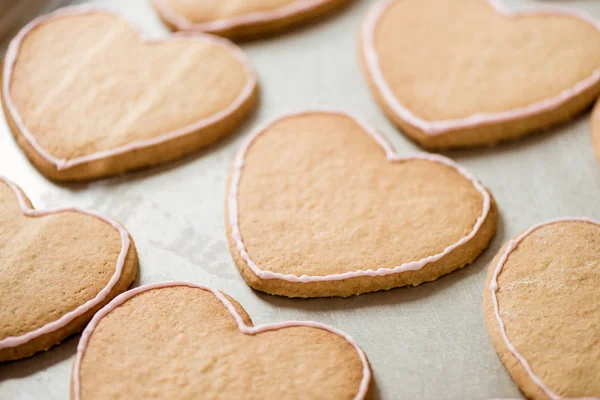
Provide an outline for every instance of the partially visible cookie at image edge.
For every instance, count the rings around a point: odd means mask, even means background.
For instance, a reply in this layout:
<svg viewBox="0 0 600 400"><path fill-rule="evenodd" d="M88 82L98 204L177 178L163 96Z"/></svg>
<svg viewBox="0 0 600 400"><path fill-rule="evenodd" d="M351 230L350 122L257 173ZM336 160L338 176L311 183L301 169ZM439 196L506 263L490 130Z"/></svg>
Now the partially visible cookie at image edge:
<svg viewBox="0 0 600 400"><path fill-rule="evenodd" d="M600 290L600 223L586 218L565 218L538 224L510 240L498 253L490 265L484 292L484 315L492 342L500 359L522 392L532 400L583 399L595 400L600 399L600 344Z"/></svg>
<svg viewBox="0 0 600 400"><path fill-rule="evenodd" d="M235 39L242 39L253 38L277 33L325 16L343 7L354 0L249 0L243 1L221 0L205 0L201 2L188 2L180 0L151 0L153 5L160 17L167 25L172 30L207 32Z"/></svg>
<svg viewBox="0 0 600 400"><path fill-rule="evenodd" d="M356 341L343 332L319 323L307 321L291 321L253 326L251 319L239 303L220 291L189 282L165 282L138 287L119 296L96 314L81 336L72 372L71 399L78 400L117 398L197 398L199 393L204 398L253 398L278 399L323 398L345 400L360 400L371 398L372 376L367 357Z"/></svg>
<svg viewBox="0 0 600 400"><path fill-rule="evenodd" d="M35 210L26 196L15 184L4 178L0 177L0 301L0 361L19 359L47 349L82 329L97 310L126 289L133 281L137 273L138 261L135 245L129 234L119 223L93 212L72 208Z"/></svg>
<svg viewBox="0 0 600 400"><path fill-rule="evenodd" d="M589 107L600 93L600 22L575 9L535 8L530 11L508 10L495 0L384 0L373 5L361 28L360 56L364 71L376 99L387 116L406 135L427 149L442 149L486 145L523 136L565 122Z"/></svg>

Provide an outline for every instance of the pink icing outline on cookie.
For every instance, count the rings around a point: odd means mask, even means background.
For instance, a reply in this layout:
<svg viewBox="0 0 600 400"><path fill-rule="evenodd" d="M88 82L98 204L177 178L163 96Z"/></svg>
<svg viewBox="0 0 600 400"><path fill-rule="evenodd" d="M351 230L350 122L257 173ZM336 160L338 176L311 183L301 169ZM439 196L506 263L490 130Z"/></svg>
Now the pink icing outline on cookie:
<svg viewBox="0 0 600 400"><path fill-rule="evenodd" d="M268 123L263 127L256 130L243 145L236 157L228 196L229 222L231 229L231 234L241 257L246 263L255 275L262 279L278 279L290 282L299 282L303 283L325 281L333 281L366 276L375 277L422 269L425 265L437 261L455 249L465 244L476 235L489 213L491 202L490 196L486 189L465 169L448 158L435 154L414 154L402 156L396 153L385 139L371 127L351 115L341 111L326 109L316 109L301 112L286 114ZM380 268L376 270L362 270L319 276L284 274L262 270L250 258L245 247L239 226L238 215L237 193L247 151L257 137L263 133L271 126L284 119L312 113L322 113L340 115L350 119L360 126L363 131L370 136L382 147L388 160L393 163L414 160L425 160L442 164L454 169L472 183L475 188L483 197L482 213L478 218L472 231L457 242L449 246L441 253L416 261L410 262L391 268Z"/></svg>
<svg viewBox="0 0 600 400"><path fill-rule="evenodd" d="M223 120L233 113L251 96L257 85L257 78L245 53L237 46L228 40L212 35L200 33L176 33L165 39L152 39L147 37L136 25L125 18L111 11L89 6L74 6L63 8L43 16L38 17L22 28L9 45L5 57L5 66L3 76L3 91L6 107L24 137L37 153L60 171L83 164L158 145L195 132ZM18 56L22 42L28 33L40 25L58 18L95 13L102 13L112 15L124 21L136 31L137 31L143 43L156 44L167 43L177 40L184 41L203 40L222 47L226 49L244 66L248 81L233 103L219 112L180 129L168 132L154 138L135 141L113 149L100 151L71 159L61 159L52 155L39 144L34 136L25 125L10 95L10 86L13 68Z"/></svg>
<svg viewBox="0 0 600 400"><path fill-rule="evenodd" d="M355 400L360 400L365 398L368 392L371 378L371 372L366 355L353 338L341 331L320 323L309 321L290 321L278 323L265 324L251 327L245 325L241 317L231 303L221 292L202 285L180 281L173 281L146 285L124 292L115 298L95 315L81 335L73 368L73 391L75 400L79 400L81 395L80 370L82 361L85 351L93 332L102 318L133 297L147 291L169 287L186 286L192 288L196 288L210 292L224 305L235 320L239 329L243 334L254 335L269 331L284 329L290 327L307 327L320 329L328 331L341 337L354 347L358 354L363 367L363 374Z"/></svg>
<svg viewBox="0 0 600 400"><path fill-rule="evenodd" d="M48 323L34 330L19 336L13 337L7 337L0 340L0 349L5 348L10 348L22 345L40 336L53 332L66 326L76 318L84 314L94 307L101 303L105 299L121 277L123 267L130 245L130 240L128 232L118 223L95 212L83 210L75 207L39 210L29 207L22 191L12 182L4 177L0 177L0 181L6 184L13 191L16 196L22 212L27 217L41 217L53 214L68 212L79 213L94 217L108 224L118 231L121 237L122 244L115 268L115 272L105 287L92 299L63 315L58 319Z"/></svg>
<svg viewBox="0 0 600 400"><path fill-rule="evenodd" d="M397 99L386 80L380 67L379 58L374 45L374 33L380 18L389 7L400 0L386 0L374 6L369 13L363 25L362 32L363 40L362 46L367 68L375 85L394 114L400 118L429 136L438 136L456 130L475 127L481 125L504 122L529 117L556 108L600 82L600 67L595 70L592 75L578 82L572 87L564 90L558 95L524 107L506 111L487 113L477 113L467 117L447 120L428 121L416 115L405 106ZM555 7L547 7L543 9L512 11L504 7L496 0L486 0L499 13L512 18L531 16L566 16L578 19L591 25L600 32L600 22L580 11Z"/></svg>
<svg viewBox="0 0 600 400"><path fill-rule="evenodd" d="M580 222L589 223L600 227L600 223L587 218L562 218L535 225L523 233L516 239L510 240L507 248L497 264L489 287L494 307L495 317L504 341L508 349L521 364L532 381L552 400L600 400L600 397L591 397L569 398L563 397L558 395L545 385L541 379L535 374L527 361L510 341L507 334L504 323L500 314L497 292L499 290L498 277L507 260L510 255L524 239L537 230L543 227L557 223L570 222Z"/></svg>
<svg viewBox="0 0 600 400"><path fill-rule="evenodd" d="M202 23L193 23L183 16L178 14L172 10L164 0L153 0L154 5L160 12L165 20L177 28L177 30L220 32L228 29L260 23L276 21L311 9L330 2L332 0L298 0L295 2L271 11L259 11L228 18L224 18Z"/></svg>

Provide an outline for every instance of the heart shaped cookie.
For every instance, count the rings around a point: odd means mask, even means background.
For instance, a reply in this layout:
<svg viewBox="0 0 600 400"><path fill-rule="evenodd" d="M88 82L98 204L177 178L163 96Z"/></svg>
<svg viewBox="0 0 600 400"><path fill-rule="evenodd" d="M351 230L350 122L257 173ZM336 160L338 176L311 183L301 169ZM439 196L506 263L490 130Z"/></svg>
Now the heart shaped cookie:
<svg viewBox="0 0 600 400"><path fill-rule="evenodd" d="M44 210L35 210L23 192L14 183L0 177L0 275L0 361L22 358L47 349L82 329L97 310L127 288L136 276L138 263L135 247L126 230L116 222L92 212L71 208Z"/></svg>
<svg viewBox="0 0 600 400"><path fill-rule="evenodd" d="M143 286L120 295L96 315L82 334L73 369L71 398L75 400L165 398L189 399L193 398L254 399L364 399L368 394L371 378L370 368L365 354L348 335L327 326L312 322L284 322L254 327L248 315L236 301L216 290L185 282L168 282Z"/></svg>
<svg viewBox="0 0 600 400"><path fill-rule="evenodd" d="M390 119L407 135L426 148L447 148L482 145L519 137L564 122L588 107L600 95L600 23L581 13L557 9L522 12L508 11L492 0L385 0L373 6L363 26L361 36L361 57L367 77L377 100Z"/></svg>
<svg viewBox="0 0 600 400"><path fill-rule="evenodd" d="M115 14L86 8L67 8L36 19L20 31L10 44L5 56L2 93L5 115L15 138L33 164L48 178L58 180L82 180L102 177L173 160L200 149L233 131L255 104L257 92L256 77L242 51L226 40L207 35L176 35L164 40L145 40L132 26Z"/></svg>
<svg viewBox="0 0 600 400"><path fill-rule="evenodd" d="M369 127L346 114L337 111L315 110L284 116L256 132L241 149L234 163L228 191L227 225L230 248L235 262L249 285L259 291L292 297L347 296L430 281L472 262L486 247L496 229L497 213L493 199L484 187L464 169L445 157L427 154L397 155L385 140Z"/></svg>
<svg viewBox="0 0 600 400"><path fill-rule="evenodd" d="M272 34L326 15L349 3L352 0L215 0L207 0L200 2L191 2L183 0L151 0L154 6L162 20L173 30L189 30L213 33L230 38L241 39Z"/></svg>
<svg viewBox="0 0 600 400"><path fill-rule="evenodd" d="M491 339L502 362L521 390L528 398L538 400L579 399L600 400L600 290L600 223L586 219L560 219L537 225L507 243L491 263L484 295L484 313Z"/></svg>

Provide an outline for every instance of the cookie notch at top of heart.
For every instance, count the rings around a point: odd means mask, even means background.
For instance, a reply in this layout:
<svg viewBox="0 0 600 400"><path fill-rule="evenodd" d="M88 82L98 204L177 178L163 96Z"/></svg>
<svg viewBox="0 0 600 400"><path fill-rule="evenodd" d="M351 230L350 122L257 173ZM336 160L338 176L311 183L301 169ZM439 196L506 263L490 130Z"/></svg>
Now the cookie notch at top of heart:
<svg viewBox="0 0 600 400"><path fill-rule="evenodd" d="M108 11L87 7L69 7L38 18L24 27L10 43L4 61L2 96L5 114L13 135L32 163L48 178L56 180L83 180L103 177L174 160L205 147L233 131L254 107L258 93L256 76L242 50L225 39L205 34L177 34L162 40L145 38L134 26L119 16Z"/></svg>
<svg viewBox="0 0 600 400"><path fill-rule="evenodd" d="M0 321L0 361L12 360L30 356L37 352L46 350L73 334L80 331L98 309L120 293L126 290L137 274L138 262L135 246L127 231L120 224L97 213L74 208L64 208L37 210L17 185L0 176L0 220L2 228L0 235L0 272L2 276L0 283Z"/></svg>
<svg viewBox="0 0 600 400"><path fill-rule="evenodd" d="M555 8L524 11L509 11L494 0L461 0L450 2L439 0L383 0L371 9L362 27L361 38L361 60L371 88L378 102L388 117L407 135L426 148L451 148L490 144L536 132L568 120L588 107L600 93L600 22L578 11Z"/></svg>
<svg viewBox="0 0 600 400"><path fill-rule="evenodd" d="M486 248L496 229L497 210L491 194L469 172L445 157L431 154L397 155L386 140L371 128L345 113L331 110L313 110L283 116L256 131L241 148L232 168L227 197L226 225L232 257L247 283L256 290L291 297L311 297L348 296L430 281L470 263Z"/></svg>
<svg viewBox="0 0 600 400"><path fill-rule="evenodd" d="M348 4L353 0L271 0L264 2L253 0L244 2L225 0L216 0L192 3L175 0L152 0L153 5L161 18L172 30L209 32L234 39L245 39L259 37L273 34L327 15ZM223 3L228 3L228 6L223 7Z"/></svg>
<svg viewBox="0 0 600 400"><path fill-rule="evenodd" d="M255 326L241 305L221 291L188 282L165 282L142 286L122 294L97 313L82 334L72 371L71 399L78 400L113 398L116 393L126 398L168 397L173 398L196 398L199 392L207 398L251 398L280 399L321 398L362 400L371 396L371 372L367 357L356 341L346 334L323 324L307 321L289 321ZM147 378L156 383L151 387L141 384ZM161 351L153 352L146 350L159 345ZM127 334L134 330L138 335Z"/></svg>

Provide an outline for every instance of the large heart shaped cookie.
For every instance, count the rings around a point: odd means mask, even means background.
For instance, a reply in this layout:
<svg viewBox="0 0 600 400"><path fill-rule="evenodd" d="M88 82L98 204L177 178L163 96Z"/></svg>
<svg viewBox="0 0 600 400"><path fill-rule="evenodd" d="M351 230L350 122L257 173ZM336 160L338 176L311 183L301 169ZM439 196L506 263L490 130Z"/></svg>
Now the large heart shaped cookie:
<svg viewBox="0 0 600 400"><path fill-rule="evenodd" d="M72 208L45 210L35 210L28 199L17 186L4 178L0 178L0 310L0 361L22 358L46 349L58 343L70 335L81 330L97 310L128 287L137 274L137 256L135 247L127 232L120 224L94 213Z"/></svg>
<svg viewBox="0 0 600 400"><path fill-rule="evenodd" d="M328 14L352 1L350 0L209 0L193 2L182 0L152 0L153 5L162 19L172 30L190 30L214 33L223 36L239 39L271 34Z"/></svg>
<svg viewBox="0 0 600 400"><path fill-rule="evenodd" d="M552 9L527 12L510 12L493 0L385 0L375 5L363 25L361 53L367 76L377 100L391 120L409 136L427 148L446 148L488 144L525 135L567 120L588 107L600 93L600 23L574 11Z"/></svg>
<svg viewBox="0 0 600 400"><path fill-rule="evenodd" d="M484 312L491 338L501 360L515 381L528 398L538 400L581 399L600 400L600 245L600 223L585 219L562 219L536 225L506 244L491 263L484 295Z"/></svg>
<svg viewBox="0 0 600 400"><path fill-rule="evenodd" d="M429 281L472 262L488 244L496 229L497 212L492 197L481 184L466 171L445 157L425 154L401 156L395 153L384 139L366 125L341 112L316 110L285 116L257 131L242 148L234 164L228 195L228 237L233 258L249 285L256 289L270 293L294 297L346 296Z"/></svg>
<svg viewBox="0 0 600 400"><path fill-rule="evenodd" d="M81 180L101 177L172 160L204 147L233 130L254 105L256 96L256 78L245 56L239 48L223 39L201 34L190 36L177 35L165 40L144 40L134 28L115 14L84 8L62 9L35 20L22 29L10 44L5 57L2 93L5 113L13 134L33 164L47 177L58 180Z"/></svg>
<svg viewBox="0 0 600 400"><path fill-rule="evenodd" d="M140 287L125 293L115 299L95 316L82 335L73 369L72 398L77 400L162 398L189 399L201 398L220 399L365 399L372 379L366 355L349 336L332 328L313 322L286 322L253 327L250 318L236 301L216 290L186 282L168 282Z"/></svg>

